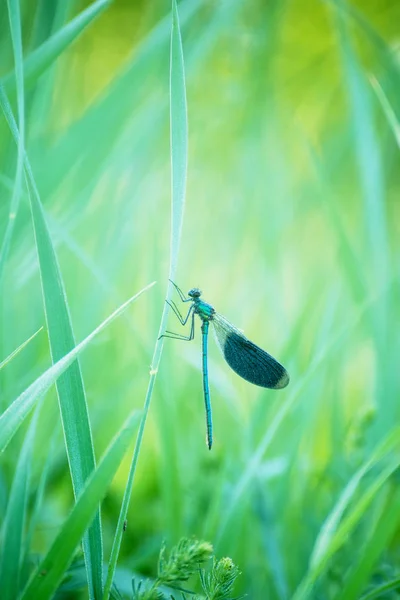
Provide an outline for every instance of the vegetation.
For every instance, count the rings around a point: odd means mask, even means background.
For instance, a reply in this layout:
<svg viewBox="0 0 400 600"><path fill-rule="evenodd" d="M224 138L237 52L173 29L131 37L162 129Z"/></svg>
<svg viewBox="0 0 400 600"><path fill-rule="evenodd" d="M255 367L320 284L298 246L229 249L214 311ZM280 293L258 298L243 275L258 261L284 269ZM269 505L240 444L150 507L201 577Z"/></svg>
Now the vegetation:
<svg viewBox="0 0 400 600"><path fill-rule="evenodd" d="M399 597L400 454L399 211L400 77L398 43L399 4L395 2L228 1L195 0L140 2L3 0L0 23L0 513L0 586L2 599L165 598L280 600L389 600ZM285 390L271 391L249 385L229 369L210 338L209 369L214 425L213 450L206 449L199 323L193 343L158 339L163 330L181 331L165 300L172 297L170 277L184 290L200 286L204 299L286 366L292 379Z"/></svg>

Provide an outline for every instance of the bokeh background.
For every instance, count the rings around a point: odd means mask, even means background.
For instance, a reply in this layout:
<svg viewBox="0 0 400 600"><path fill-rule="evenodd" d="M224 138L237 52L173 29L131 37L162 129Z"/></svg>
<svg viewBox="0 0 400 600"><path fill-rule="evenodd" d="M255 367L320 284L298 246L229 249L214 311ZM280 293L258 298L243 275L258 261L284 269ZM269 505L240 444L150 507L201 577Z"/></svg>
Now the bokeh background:
<svg viewBox="0 0 400 600"><path fill-rule="evenodd" d="M210 453L206 447L199 328L192 344L166 340L141 450L120 563L126 574L154 575L161 541L171 545L185 534L212 542L217 556L231 556L242 572L235 591L252 599L290 599L306 575L312 549L322 525L352 477L395 426L400 416L399 243L399 40L400 4L395 0L341 1L182 0L179 6L186 74L189 132L188 186L177 282L185 290L200 286L206 300L250 337L284 363L292 377L289 388L276 392L251 386L231 372L210 337L209 373L213 407L215 445ZM158 282L80 356L98 459L132 408L143 406L164 299L168 273L170 224L169 71L170 4L162 0L147 2L118 0L110 4L42 74L26 83L26 145L62 270L76 339L81 340L120 304L153 280ZM377 492L317 581L309 598L358 598L380 583L396 578L399 568L398 515L380 538L380 521L387 512L400 514L393 476ZM0 361L45 322L29 203L22 198L0 295ZM32 555L44 553L74 502L54 389L47 396L40 419L32 473L32 495L45 464L49 470L41 513L30 547ZM80 1L21 1L24 52L26 56L88 6ZM45 330L0 373L1 411L51 363ZM0 123L0 236L5 232L15 171L16 148L3 118ZM109 554L129 466L129 452L102 506L106 558ZM4 512L25 428L0 457L0 517ZM3 78L14 69L6 1L0 1L0 67ZM378 474L373 471L360 482L350 504L356 502ZM345 586L358 564L360 575L351 593ZM362 562L370 546L379 548L367 567ZM178 325L170 314L169 328L177 332Z"/></svg>

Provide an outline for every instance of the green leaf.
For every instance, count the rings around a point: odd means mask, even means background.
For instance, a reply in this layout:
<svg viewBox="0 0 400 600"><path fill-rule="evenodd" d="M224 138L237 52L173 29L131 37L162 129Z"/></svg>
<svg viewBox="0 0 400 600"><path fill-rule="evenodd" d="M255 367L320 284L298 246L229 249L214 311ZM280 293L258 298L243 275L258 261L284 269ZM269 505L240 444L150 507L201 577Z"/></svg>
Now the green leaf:
<svg viewBox="0 0 400 600"><path fill-rule="evenodd" d="M30 337L19 346L9 355L0 363L0 370L4 367L22 350L37 336L40 331L42 331L43 327L39 329Z"/></svg>
<svg viewBox="0 0 400 600"><path fill-rule="evenodd" d="M309 570L298 587L292 600L302 600L312 597L314 583L322 573L329 560L348 538L351 533L383 486L398 467L400 463L400 456L397 456L389 462L373 480L371 484L356 503L350 510L350 503L362 477L385 456L392 457L394 451L399 444L400 428L395 428L378 447L365 464L356 472L343 491L339 499L324 524L316 541L310 564ZM349 511L347 516L343 518L344 511L347 507Z"/></svg>
<svg viewBox="0 0 400 600"><path fill-rule="evenodd" d="M64 50L70 46L73 42L111 2L111 0L97 0L66 25L59 31L46 40L42 45L34 50L24 61L23 68L25 82L25 86L28 87L34 83L37 79L57 58ZM5 75L0 81L8 93L14 92L15 82L14 72Z"/></svg>
<svg viewBox="0 0 400 600"><path fill-rule="evenodd" d="M82 350L105 328L145 291L154 285L154 282L144 288L138 293L123 304L106 319L90 334L63 358L49 368L38 378L19 396L16 399L0 417L0 452L4 451L9 442L15 434L19 427L38 401L49 389L54 384L57 379L71 364Z"/></svg>
<svg viewBox="0 0 400 600"><path fill-rule="evenodd" d="M176 271L184 211L186 182L188 134L186 97L183 54L182 44L176 0L172 0L172 15L170 67L171 152L172 180L172 208L171 249L169 275L169 279L173 279ZM140 425L134 451L111 553L104 592L102 600L108 600L113 580L122 539L123 527L127 514L139 455L152 394L156 376L160 362L163 344L161 336L166 328L169 305L165 303L161 319L158 339L155 345L149 382L143 409L143 414Z"/></svg>
<svg viewBox="0 0 400 600"><path fill-rule="evenodd" d="M188 133L185 76L182 42L176 0L172 0L172 24L170 58L170 134L172 178L172 222L170 278L173 279L176 271L183 219L183 214L185 203L185 197L187 173Z"/></svg>
<svg viewBox="0 0 400 600"><path fill-rule="evenodd" d="M76 346L62 276L47 225L39 194L28 159L25 153L25 168L28 193L30 201L41 279L45 314L53 363L60 359ZM83 381L79 362L72 362L68 370L59 377L56 384L62 423L74 494L77 497L85 482L95 467L95 457ZM103 559L100 515L98 513L84 539L83 545L89 590L89 597L92 599L100 597L102 593L102 565ZM13 136L18 144L19 134L12 112L4 92L1 97L4 112Z"/></svg>
<svg viewBox="0 0 400 600"><path fill-rule="evenodd" d="M36 413L31 423L23 444L17 464L9 498L2 533L2 554L0 564L0 579L1 599L6 600L15 600L19 592L21 563L22 563L22 543L24 530L29 489L30 467L38 413Z"/></svg>
<svg viewBox="0 0 400 600"><path fill-rule="evenodd" d="M24 156L25 132L25 110L24 95L23 62L21 31L21 21L19 4L19 0L8 0L8 9L15 64L15 77L17 89L17 100L19 132L17 162L15 178L5 234L3 240L0 250L0 286L12 238L17 214L19 209L22 185Z"/></svg>
<svg viewBox="0 0 400 600"><path fill-rule="evenodd" d="M389 497L383 505L380 517L373 531L370 539L372 543L366 543L364 551L353 561L341 591L341 600L359 600L362 592L368 583L374 570L379 558L390 544L390 541L397 532L400 516L400 491L398 488L398 483L395 479ZM381 591L382 595L377 597L384 597L382 589Z"/></svg>
<svg viewBox="0 0 400 600"><path fill-rule="evenodd" d="M111 445L97 468L88 479L78 498L75 506L61 529L49 551L39 566L21 597L21 600L46 600L52 597L66 570L72 561L78 544L98 510L99 503L105 495L109 486L131 441L139 420L140 414L136 410L129 418Z"/></svg>

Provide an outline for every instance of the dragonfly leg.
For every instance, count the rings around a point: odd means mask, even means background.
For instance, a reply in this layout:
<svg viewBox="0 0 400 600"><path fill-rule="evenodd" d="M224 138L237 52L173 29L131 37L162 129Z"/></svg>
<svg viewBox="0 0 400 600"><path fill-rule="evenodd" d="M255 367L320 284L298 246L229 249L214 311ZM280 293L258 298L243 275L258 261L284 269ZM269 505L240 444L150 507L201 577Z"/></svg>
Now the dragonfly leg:
<svg viewBox="0 0 400 600"><path fill-rule="evenodd" d="M181 313L176 305L173 301L166 300L167 304L169 305L180 322L183 326L186 324L192 311L194 307L194 305L192 305L189 309L187 314L186 317L182 317Z"/></svg>
<svg viewBox="0 0 400 600"><path fill-rule="evenodd" d="M192 300L191 298L186 298L185 294L182 291L170 278L169 280L175 288L180 297L181 301L184 302L188 302Z"/></svg>
<svg viewBox="0 0 400 600"><path fill-rule="evenodd" d="M185 335L174 332L168 331L168 330L162 335L161 335L159 339L163 337L185 341L190 341L194 339L194 313L192 313L192 317L191 328L189 336L185 336ZM186 322L190 314L190 310L185 321Z"/></svg>

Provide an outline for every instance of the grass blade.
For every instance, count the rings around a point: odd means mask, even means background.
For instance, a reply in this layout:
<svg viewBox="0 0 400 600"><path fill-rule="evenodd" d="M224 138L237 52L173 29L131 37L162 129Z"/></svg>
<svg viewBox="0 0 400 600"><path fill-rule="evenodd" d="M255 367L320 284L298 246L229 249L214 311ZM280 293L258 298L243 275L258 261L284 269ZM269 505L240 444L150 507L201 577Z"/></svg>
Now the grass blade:
<svg viewBox="0 0 400 600"><path fill-rule="evenodd" d="M23 594L21 600L33 600L38 598L46 600L52 597L66 569L72 561L77 547L84 533L98 510L99 504L106 492L132 439L134 431L138 423L140 414L136 410L130 417L119 433L102 459L98 467L89 478L81 492L73 509L56 538L48 553L39 566Z"/></svg>
<svg viewBox="0 0 400 600"><path fill-rule="evenodd" d="M313 592L314 583L322 573L329 560L346 540L382 487L398 467L400 461L398 457L390 462L373 481L346 517L342 520L344 510L347 508L358 486L361 477L386 455L390 456L398 444L400 429L396 428L375 451L372 456L357 472L349 482L325 523L317 539L308 572L298 587L292 600L303 600L310 597Z"/></svg>
<svg viewBox="0 0 400 600"><path fill-rule="evenodd" d="M2 534L2 554L0 564L0 586L2 600L14 600L18 597L20 581L20 572L22 560L22 541L26 517L26 513L29 490L30 467L38 413L36 413L31 423L23 444L16 467L7 507Z"/></svg>
<svg viewBox="0 0 400 600"><path fill-rule="evenodd" d="M313 569L320 563L332 542L334 536L345 511L348 507L353 497L357 490L362 479L365 475L384 455L392 450L398 442L400 430L396 429L375 452L367 462L359 469L348 483L331 513L325 522L315 543L313 551L310 560L310 567Z"/></svg>
<svg viewBox="0 0 400 600"><path fill-rule="evenodd" d="M17 162L15 180L13 188L7 225L2 245L0 249L0 284L1 286L2 277L10 246L20 202L22 183L24 156L25 130L25 109L24 96L23 61L21 33L21 21L19 4L19 0L8 0L8 9L11 35L13 47L15 67L15 77L17 93L18 124L20 133L18 141Z"/></svg>
<svg viewBox="0 0 400 600"><path fill-rule="evenodd" d="M25 348L38 334L44 328L42 327L36 331L32 336L25 341L19 346L9 355L1 362L0 363L0 370L6 366L9 362Z"/></svg>
<svg viewBox="0 0 400 600"><path fill-rule="evenodd" d="M73 19L59 31L53 35L31 53L25 60L23 67L25 86L28 87L34 83L37 79L57 58L64 50L70 46L73 42L111 2L111 0L97 0ZM0 82L8 93L13 93L15 84L14 73L11 72L3 77Z"/></svg>
<svg viewBox="0 0 400 600"><path fill-rule="evenodd" d="M384 504L381 517L376 525L371 542L366 547L365 551L361 554L360 558L353 563L350 570L350 575L346 580L341 592L341 600L356 600L360 599L362 591L367 585L378 559L390 543L390 540L396 532L398 526L400 515L400 492L395 482L390 494L389 499Z"/></svg>
<svg viewBox="0 0 400 600"><path fill-rule="evenodd" d="M170 68L171 153L172 187L171 253L170 260L169 279L174 279L177 265L183 218L185 200L187 165L187 114L183 51L176 0L172 0L172 18ZM169 304L165 303L161 319L158 339L155 346L150 377L143 410L143 414L140 424L118 522L111 553L105 587L103 596L103 600L108 600L112 585L122 539L123 527L127 514L139 455L156 376L161 358L163 340L159 337L165 330L167 321Z"/></svg>
<svg viewBox="0 0 400 600"><path fill-rule="evenodd" d="M69 353L48 369L27 388L9 407L0 417L0 453L4 451L10 441L17 431L19 427L38 401L49 389L54 384L57 379L70 365L81 351L104 329L116 318L134 301L145 291L154 285L154 282L144 288L134 296L123 304L106 319L90 334L72 350Z"/></svg>
<svg viewBox="0 0 400 600"><path fill-rule="evenodd" d="M174 278L177 262L183 219L187 173L188 134L187 111L184 65L182 42L176 0L172 1L172 25L170 59L170 125L172 188L172 208L171 215L172 221L170 278Z"/></svg>
<svg viewBox="0 0 400 600"><path fill-rule="evenodd" d="M47 225L39 194L28 159L25 153L25 169L41 278L45 314L53 363L59 360L75 347L75 343L66 295L61 272ZM69 369L58 378L56 384L63 429L74 494L77 497L95 466L95 458L83 380L79 362L71 362ZM102 566L103 556L100 514L98 514L84 538L83 543L90 599L99 598L102 593ZM19 143L19 133L7 99L3 92L2 98L5 115L14 138Z"/></svg>
<svg viewBox="0 0 400 600"><path fill-rule="evenodd" d="M387 96L379 83L375 78L371 77L370 80L371 85L382 107L383 111L392 130L398 146L400 149L400 124L397 116Z"/></svg>

